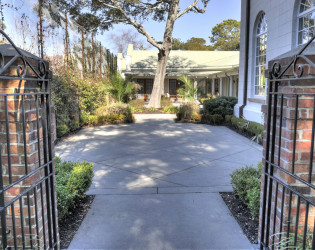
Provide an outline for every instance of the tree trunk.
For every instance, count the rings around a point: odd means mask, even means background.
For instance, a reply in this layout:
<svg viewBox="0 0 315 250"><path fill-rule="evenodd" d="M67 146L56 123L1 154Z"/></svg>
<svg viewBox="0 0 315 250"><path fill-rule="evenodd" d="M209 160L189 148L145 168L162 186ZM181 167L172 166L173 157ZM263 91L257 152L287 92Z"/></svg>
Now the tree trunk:
<svg viewBox="0 0 315 250"><path fill-rule="evenodd" d="M164 49L160 49L158 55L158 60L153 89L149 103L149 107L160 108L161 97L162 93L162 89L164 85L166 70L167 63L172 46L172 35L174 26L177 16L178 9L180 0L172 0L170 6L170 12L169 10L166 26L162 45Z"/></svg>

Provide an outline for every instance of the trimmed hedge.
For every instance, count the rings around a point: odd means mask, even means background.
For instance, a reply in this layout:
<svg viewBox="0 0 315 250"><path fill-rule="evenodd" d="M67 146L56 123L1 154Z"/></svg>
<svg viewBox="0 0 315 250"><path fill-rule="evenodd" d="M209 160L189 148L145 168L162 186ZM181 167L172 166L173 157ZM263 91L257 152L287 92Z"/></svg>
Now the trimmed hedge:
<svg viewBox="0 0 315 250"><path fill-rule="evenodd" d="M226 116L225 119L225 121L229 123L236 128L242 131L244 131L250 134L253 138L255 140L259 143L262 143L264 130L264 126L263 125L252 121L248 121L244 119L238 118L234 116Z"/></svg>
<svg viewBox="0 0 315 250"><path fill-rule="evenodd" d="M204 114L213 115L221 115L223 119L226 115L233 115L233 111L234 107L237 103L237 98L233 97L228 97L222 96L224 97L220 97L213 99L209 100L205 100L203 103L204 110Z"/></svg>
<svg viewBox="0 0 315 250"><path fill-rule="evenodd" d="M256 166L258 167L248 166L235 170L231 175L231 183L233 188L233 192L247 205L251 212L253 219L257 219L259 215L260 199L261 176L262 168L262 163L260 163Z"/></svg>
<svg viewBox="0 0 315 250"><path fill-rule="evenodd" d="M74 208L76 203L78 199L84 197L84 193L88 190L92 182L92 179L94 175L93 170L93 164L86 162L80 162L76 163L68 161L62 162L60 158L56 157L55 161L56 179L57 207L58 205L58 217L60 221L63 218L69 213L69 209Z"/></svg>

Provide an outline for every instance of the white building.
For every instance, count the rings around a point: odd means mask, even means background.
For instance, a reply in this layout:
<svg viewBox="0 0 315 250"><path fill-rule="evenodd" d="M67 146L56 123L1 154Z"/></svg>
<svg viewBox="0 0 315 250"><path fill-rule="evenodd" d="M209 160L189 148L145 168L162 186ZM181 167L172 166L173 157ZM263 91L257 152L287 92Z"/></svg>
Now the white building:
<svg viewBox="0 0 315 250"><path fill-rule="evenodd" d="M306 43L315 33L315 0L242 0L241 27L241 38L240 57L238 103L235 107L234 112L236 116L249 120L263 123L263 119L261 111L261 105L265 103L267 90L265 74L268 66L268 62L278 56Z"/></svg>
<svg viewBox="0 0 315 250"><path fill-rule="evenodd" d="M184 75L189 78L202 89L205 95L209 95L232 96L237 97L238 93L239 51L192 51L172 50L167 65L165 80L163 88L163 93L165 97L169 97L174 101L184 101L183 97L178 95L177 91L182 85L178 78ZM118 54L118 63L117 61L118 70L127 76L131 76L141 87L137 95L137 99L149 100L151 95L157 63L158 50L134 50L131 43L128 48L127 54L124 59L122 54Z"/></svg>

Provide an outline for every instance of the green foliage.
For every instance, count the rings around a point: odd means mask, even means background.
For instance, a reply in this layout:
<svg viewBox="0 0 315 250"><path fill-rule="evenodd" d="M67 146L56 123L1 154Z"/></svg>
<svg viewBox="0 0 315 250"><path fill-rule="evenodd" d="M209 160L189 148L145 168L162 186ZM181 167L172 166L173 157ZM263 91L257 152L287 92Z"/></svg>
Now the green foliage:
<svg viewBox="0 0 315 250"><path fill-rule="evenodd" d="M62 125L57 125L56 128L57 137L59 138L66 134L68 131L68 126L64 124Z"/></svg>
<svg viewBox="0 0 315 250"><path fill-rule="evenodd" d="M179 79L180 81L184 83L184 87L182 87L176 91L180 95L185 96L185 99L192 101L196 99L198 95L198 92L200 92L197 85L196 87L194 83L194 82L190 80L187 76L181 76Z"/></svg>
<svg viewBox="0 0 315 250"><path fill-rule="evenodd" d="M128 79L124 79L122 75L118 72L110 78L110 85L107 90L110 95L116 102L121 103L124 101L129 101L130 97L130 96L133 91L137 86L138 85L132 82Z"/></svg>
<svg viewBox="0 0 315 250"><path fill-rule="evenodd" d="M78 114L79 110L78 103L76 96L76 92L77 90L75 82L72 77L68 75L65 71L61 71L54 76L51 82L52 101L54 105L57 126L60 125L65 125L69 126L72 120L74 115Z"/></svg>
<svg viewBox="0 0 315 250"><path fill-rule="evenodd" d="M168 107L173 105L173 104L172 100L168 97L163 97L162 95L161 100L161 105L160 103L161 107L162 108Z"/></svg>
<svg viewBox="0 0 315 250"><path fill-rule="evenodd" d="M227 123L231 123L231 122L233 115L225 115L225 122Z"/></svg>
<svg viewBox="0 0 315 250"><path fill-rule="evenodd" d="M93 168L94 164L83 161L85 162L77 163L73 166L73 167L72 171L69 176L69 178L67 184L71 192L76 192L79 197L83 197L85 192L87 191L92 183L93 176L94 176Z"/></svg>
<svg viewBox="0 0 315 250"><path fill-rule="evenodd" d="M248 206L251 212L253 219L257 219L259 214L260 200L260 191L261 179L262 163L260 163L256 166L258 167L248 166L235 170L231 175L231 183L233 188L233 192Z"/></svg>
<svg viewBox="0 0 315 250"><path fill-rule="evenodd" d="M130 106L126 104L114 104L108 107L108 113L111 114L121 114L125 116L125 122L130 123L134 122L134 121L131 110Z"/></svg>
<svg viewBox="0 0 315 250"><path fill-rule="evenodd" d="M181 121L186 120L192 120L192 118L193 114L198 113L199 113L199 106L194 102L187 102L189 103L185 103L180 106L179 109L178 113L176 114L177 116L177 120Z"/></svg>
<svg viewBox="0 0 315 250"><path fill-rule="evenodd" d="M88 115L87 118L87 125L92 126L97 126L107 124L124 123L130 123L134 122L134 118L132 114L130 106L126 104L113 104L113 105L105 107L101 107L95 111L96 115Z"/></svg>
<svg viewBox="0 0 315 250"><path fill-rule="evenodd" d="M68 127L70 131L75 131L81 126L87 125L88 121L88 116L93 113L98 107L107 105L108 97L106 93L106 84L91 78L86 78L83 80L72 72L68 73L63 69L56 69L51 83L52 99L55 110L57 127L59 127L58 138L63 134L62 128ZM79 121L74 118L80 117Z"/></svg>
<svg viewBox="0 0 315 250"><path fill-rule="evenodd" d="M203 117L203 122L208 123L206 124L219 125L223 124L224 120L225 119L221 116L223 115L216 114L212 115L208 114L204 114Z"/></svg>
<svg viewBox="0 0 315 250"><path fill-rule="evenodd" d="M88 190L92 182L93 175L93 164L85 162L81 162L76 163L72 162L62 162L60 158L56 157L55 161L56 179L56 188L57 198L58 214L59 220L63 219L68 213L70 209L74 207L76 202L78 198L83 197L84 193Z"/></svg>
<svg viewBox="0 0 315 250"><path fill-rule="evenodd" d="M252 137L253 135L252 140L256 140L258 144L259 143L262 143L263 139L264 126L261 124L243 119L232 116L230 120L230 123L236 128L242 131L244 131L248 132Z"/></svg>
<svg viewBox="0 0 315 250"><path fill-rule="evenodd" d="M287 232L276 233L276 234L270 236L270 238L274 238L272 237L279 238L280 238L281 235L281 241L277 242L273 245L276 249L282 250L287 249L298 249L309 250L313 249L312 245L313 239L313 230L311 230L312 226L308 224L307 227L305 242L305 246L304 243L304 224L300 225L297 226L299 227L296 239L296 244L295 241L295 233L289 233L289 237L287 233ZM292 225L295 222L291 222Z"/></svg>
<svg viewBox="0 0 315 250"><path fill-rule="evenodd" d="M170 113L177 113L179 112L179 108L178 106L170 105L171 106L166 106L163 108L163 112Z"/></svg>
<svg viewBox="0 0 315 250"><path fill-rule="evenodd" d="M227 115L233 115L234 107L235 106L237 102L237 98L233 97L220 97L213 99L204 101L203 105L204 107L204 114L215 115L215 114L220 115L221 115L223 119Z"/></svg>
<svg viewBox="0 0 315 250"><path fill-rule="evenodd" d="M88 125L89 121L89 115L86 113L82 113L81 112L80 117L79 121L81 127L82 126Z"/></svg>
<svg viewBox="0 0 315 250"><path fill-rule="evenodd" d="M70 131L73 132L77 130L80 126L80 121L78 120L72 120L70 123Z"/></svg>
<svg viewBox="0 0 315 250"><path fill-rule="evenodd" d="M204 51L211 50L211 46L207 46L206 44L206 40L202 38L197 38L193 37L191 38L185 42L182 42L180 39L174 38L172 42L172 50L193 50Z"/></svg>
<svg viewBox="0 0 315 250"><path fill-rule="evenodd" d="M106 106L108 101L108 96L106 90L106 82L102 82L91 79L85 78L87 79L83 80L79 77L76 77L76 81L78 88L78 93L80 112L83 113L92 114L96 111L95 110L102 106Z"/></svg>
<svg viewBox="0 0 315 250"><path fill-rule="evenodd" d="M208 37L210 38L210 42L213 43L213 48L214 50L227 51L236 51L240 50L240 22L232 19L228 19L216 25L212 30L212 36Z"/></svg>
<svg viewBox="0 0 315 250"><path fill-rule="evenodd" d="M250 209L252 216L254 219L258 219L259 215L260 199L260 179L255 179L256 184L254 184L255 186L256 187L247 191L248 207Z"/></svg>
<svg viewBox="0 0 315 250"><path fill-rule="evenodd" d="M148 111L155 111L158 110L154 107L148 107Z"/></svg>

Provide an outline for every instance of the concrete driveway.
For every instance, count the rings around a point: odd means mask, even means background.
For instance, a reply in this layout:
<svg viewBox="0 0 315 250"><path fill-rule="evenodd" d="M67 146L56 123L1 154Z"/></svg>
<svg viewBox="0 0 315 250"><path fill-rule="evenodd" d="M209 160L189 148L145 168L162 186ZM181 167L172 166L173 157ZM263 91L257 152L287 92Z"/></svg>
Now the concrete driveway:
<svg viewBox="0 0 315 250"><path fill-rule="evenodd" d="M236 169L243 166L252 164L256 165L262 159L262 147L254 143L225 127L203 125L199 124L174 124L175 115L136 115L136 124L97 127L85 129L56 147L56 153L64 160L81 161L86 160L95 163L95 176L91 188L87 193L96 195L92 206L71 244L69 249L252 249L251 245L234 219L220 196L219 192L232 191L229 175Z"/></svg>

